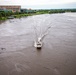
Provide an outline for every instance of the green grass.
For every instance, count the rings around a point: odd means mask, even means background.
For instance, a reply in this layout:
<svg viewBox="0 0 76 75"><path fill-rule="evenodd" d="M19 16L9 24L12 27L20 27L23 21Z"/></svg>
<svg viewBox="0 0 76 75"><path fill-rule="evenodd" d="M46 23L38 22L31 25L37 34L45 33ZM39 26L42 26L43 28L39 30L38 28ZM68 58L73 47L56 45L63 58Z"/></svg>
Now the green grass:
<svg viewBox="0 0 76 75"><path fill-rule="evenodd" d="M6 20L8 18L6 17L0 17L0 20Z"/></svg>
<svg viewBox="0 0 76 75"><path fill-rule="evenodd" d="M30 16L42 14L45 14L43 13L33 13L29 14L20 14L14 15L13 14L14 18L18 18ZM4 20L8 19L9 16L5 17L0 17L0 20Z"/></svg>

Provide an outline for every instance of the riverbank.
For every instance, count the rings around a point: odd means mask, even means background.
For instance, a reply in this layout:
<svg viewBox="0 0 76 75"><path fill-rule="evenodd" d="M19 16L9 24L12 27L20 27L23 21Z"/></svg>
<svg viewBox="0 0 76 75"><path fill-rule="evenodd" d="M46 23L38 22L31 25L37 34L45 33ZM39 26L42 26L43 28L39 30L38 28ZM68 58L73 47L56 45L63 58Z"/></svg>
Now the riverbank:
<svg viewBox="0 0 76 75"><path fill-rule="evenodd" d="M13 16L14 17L10 19L17 18L20 18L30 16L37 15L44 14L46 13L42 13L36 12L38 13L34 13L22 14L13 15L4 17L0 17L0 20L5 20L9 19L9 17Z"/></svg>
<svg viewBox="0 0 76 75"><path fill-rule="evenodd" d="M31 13L30 11L29 13L25 12L14 12L16 13L10 12L6 13L4 12L0 12L0 20L6 20L10 17L13 16L15 18L19 18L29 16L35 15L46 14L52 14L59 13L72 12L76 12L76 9L53 9L45 10L41 9L43 10L34 10L32 11L36 11Z"/></svg>
<svg viewBox="0 0 76 75"><path fill-rule="evenodd" d="M19 18L29 16L35 15L33 14L19 14L17 15L11 15L15 18ZM10 17L12 16L7 16L5 17L0 17L0 20L6 20Z"/></svg>

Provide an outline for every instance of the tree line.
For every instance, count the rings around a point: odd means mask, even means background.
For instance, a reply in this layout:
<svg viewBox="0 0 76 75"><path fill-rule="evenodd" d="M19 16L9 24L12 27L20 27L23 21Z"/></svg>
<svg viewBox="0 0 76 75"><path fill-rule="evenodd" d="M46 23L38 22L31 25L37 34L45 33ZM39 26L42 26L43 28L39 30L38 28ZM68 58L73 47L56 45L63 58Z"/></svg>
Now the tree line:
<svg viewBox="0 0 76 75"><path fill-rule="evenodd" d="M59 13L72 12L76 12L76 9L41 9L39 10L33 10L34 12L34 14L46 14ZM9 16L13 15L18 16L27 16L27 13L26 12L22 13L24 12L18 12L6 11L2 11L4 10L0 11L0 19L4 19L8 17ZM28 15L29 17L29 14L33 14L32 13L28 13Z"/></svg>
<svg viewBox="0 0 76 75"><path fill-rule="evenodd" d="M43 14L46 13L52 14L50 13L59 13L72 12L76 12L76 9L50 9L48 10L44 9L46 10L40 9L42 10L38 10L36 11Z"/></svg>

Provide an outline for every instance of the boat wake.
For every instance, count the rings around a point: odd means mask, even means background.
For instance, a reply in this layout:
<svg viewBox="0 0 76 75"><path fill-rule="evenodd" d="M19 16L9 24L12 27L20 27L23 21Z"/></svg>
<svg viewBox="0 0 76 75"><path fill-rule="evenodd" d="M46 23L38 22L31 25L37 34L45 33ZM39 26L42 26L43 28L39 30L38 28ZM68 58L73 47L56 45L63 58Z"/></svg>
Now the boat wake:
<svg viewBox="0 0 76 75"><path fill-rule="evenodd" d="M36 39L38 40L34 42L34 47L38 48L36 49L41 49L42 47L42 42L43 38L49 33L47 33L48 29L52 28L51 27L47 27L49 28L44 32L44 34Z"/></svg>

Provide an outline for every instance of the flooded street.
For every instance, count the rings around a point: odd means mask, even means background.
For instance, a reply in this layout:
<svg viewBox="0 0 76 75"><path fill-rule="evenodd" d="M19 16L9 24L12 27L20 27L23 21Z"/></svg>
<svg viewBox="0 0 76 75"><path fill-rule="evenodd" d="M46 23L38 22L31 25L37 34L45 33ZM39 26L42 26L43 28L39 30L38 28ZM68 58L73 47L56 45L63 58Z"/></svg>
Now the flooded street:
<svg viewBox="0 0 76 75"><path fill-rule="evenodd" d="M76 13L65 13L61 14L52 14L38 15L26 17L18 19L10 19L4 22L1 22L0 25L0 75L76 75ZM45 35L43 39L42 40L43 45L41 50L37 50L34 46L34 41L38 39L37 38L42 36Z"/></svg>

